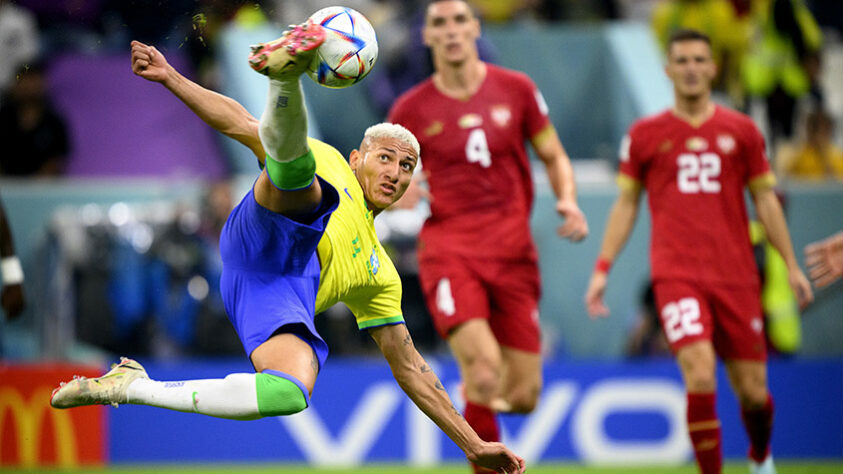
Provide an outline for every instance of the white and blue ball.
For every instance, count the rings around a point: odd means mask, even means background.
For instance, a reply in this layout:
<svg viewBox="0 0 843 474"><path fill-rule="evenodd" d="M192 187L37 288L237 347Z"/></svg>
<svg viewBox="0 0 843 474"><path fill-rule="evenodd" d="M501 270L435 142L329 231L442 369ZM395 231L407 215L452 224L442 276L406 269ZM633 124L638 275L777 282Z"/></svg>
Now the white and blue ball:
<svg viewBox="0 0 843 474"><path fill-rule="evenodd" d="M375 32L369 21L360 13L350 8L338 6L323 8L310 16L310 20L324 28L326 36L323 44L319 46L313 60L307 71L308 76L322 86L333 88L344 88L359 82L369 73L377 60L378 46Z"/></svg>

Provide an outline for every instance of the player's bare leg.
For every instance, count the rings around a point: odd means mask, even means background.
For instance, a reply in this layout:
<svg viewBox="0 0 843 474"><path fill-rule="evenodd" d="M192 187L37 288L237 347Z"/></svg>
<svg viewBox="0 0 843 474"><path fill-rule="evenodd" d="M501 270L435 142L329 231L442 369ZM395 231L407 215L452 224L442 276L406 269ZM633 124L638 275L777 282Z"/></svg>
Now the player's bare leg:
<svg viewBox="0 0 843 474"><path fill-rule="evenodd" d="M722 458L720 423L716 411L716 354L710 341L702 340L681 347L677 352L676 357L685 384L688 400L687 414L688 430L699 468L703 474L717 474L721 473Z"/></svg>
<svg viewBox="0 0 843 474"><path fill-rule="evenodd" d="M315 353L309 344L294 334L282 333L274 336L256 348L252 353L250 358L256 370L260 372L271 370L291 375L299 380L307 388L308 392L312 394L319 368L319 363Z"/></svg>
<svg viewBox="0 0 843 474"><path fill-rule="evenodd" d="M500 437L496 414L491 406L494 400L499 397L502 361L500 348L486 320L482 319L472 319L455 328L449 336L448 342L457 361L463 382L466 401L465 416L466 420L484 441L498 441ZM474 472L492 472L473 465Z"/></svg>
<svg viewBox="0 0 843 474"><path fill-rule="evenodd" d="M762 361L738 360L728 360L725 364L732 387L741 405L743 422L750 441L750 448L748 453L752 474L774 474L775 470L770 452L770 440L772 429L774 407L772 398L767 387L767 371L766 364Z"/></svg>
<svg viewBox="0 0 843 474"><path fill-rule="evenodd" d="M499 412L507 412L525 414L532 412L536 407L542 387L542 360L540 354L530 352L502 346L501 350L503 358L500 396L492 401L492 408Z"/></svg>

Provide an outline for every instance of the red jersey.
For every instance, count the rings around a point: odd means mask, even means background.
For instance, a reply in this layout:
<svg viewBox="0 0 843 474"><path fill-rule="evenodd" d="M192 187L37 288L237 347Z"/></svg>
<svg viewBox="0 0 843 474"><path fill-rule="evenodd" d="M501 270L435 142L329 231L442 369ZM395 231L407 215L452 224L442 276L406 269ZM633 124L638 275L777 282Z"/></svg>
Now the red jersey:
<svg viewBox="0 0 843 474"><path fill-rule="evenodd" d="M545 103L535 85L525 74L487 64L487 75L476 94L464 101L452 98L441 93L429 78L398 98L390 111L388 121L401 124L414 133L421 145L421 162L427 176L431 199L431 215L425 223L420 235L420 253L433 255L454 254L473 257L502 258L537 258L530 231L529 218L533 200L533 188L531 170L524 143L550 124Z"/></svg>
<svg viewBox="0 0 843 474"><path fill-rule="evenodd" d="M651 270L653 279L680 279L730 285L759 285L759 279L748 232L748 221L744 192L746 185L771 185L775 182L765 154L763 137L749 117L727 108L717 106L709 119L697 127L675 116L670 110L640 120L633 124L622 145L620 163L621 183L625 176L641 183L647 191L652 222L651 233Z"/></svg>

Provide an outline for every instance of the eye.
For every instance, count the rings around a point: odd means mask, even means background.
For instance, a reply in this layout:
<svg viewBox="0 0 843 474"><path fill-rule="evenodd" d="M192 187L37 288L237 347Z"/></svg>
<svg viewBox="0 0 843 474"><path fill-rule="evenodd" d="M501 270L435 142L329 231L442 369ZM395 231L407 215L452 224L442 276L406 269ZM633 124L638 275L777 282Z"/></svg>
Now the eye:
<svg viewBox="0 0 843 474"><path fill-rule="evenodd" d="M408 162L405 162L401 164L402 168L403 169L407 171L411 171L413 170L413 166L412 163Z"/></svg>
<svg viewBox="0 0 843 474"><path fill-rule="evenodd" d="M389 155L385 154L381 154L383 155L380 155L380 160L383 162L388 162L390 158Z"/></svg>

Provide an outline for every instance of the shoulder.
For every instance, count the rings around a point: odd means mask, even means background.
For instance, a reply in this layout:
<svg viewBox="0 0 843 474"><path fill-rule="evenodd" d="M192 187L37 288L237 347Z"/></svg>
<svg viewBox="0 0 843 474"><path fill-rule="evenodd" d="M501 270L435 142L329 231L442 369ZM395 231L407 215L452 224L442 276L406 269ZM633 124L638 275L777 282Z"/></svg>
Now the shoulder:
<svg viewBox="0 0 843 474"><path fill-rule="evenodd" d="M428 78L417 84L399 96L395 101L392 110L394 111L418 101L427 99L435 90L435 87L431 78Z"/></svg>
<svg viewBox="0 0 843 474"><path fill-rule="evenodd" d="M533 80L524 72L506 68L492 64L486 62L487 74L496 81L501 81L509 87L515 85L523 87L527 87L531 89L535 87Z"/></svg>
<svg viewBox="0 0 843 474"><path fill-rule="evenodd" d="M717 120L721 126L730 129L739 136L749 139L754 139L760 137L761 133L752 118L745 114L730 108L717 105Z"/></svg>
<svg viewBox="0 0 843 474"><path fill-rule="evenodd" d="M646 139L660 131L674 120L669 109L660 112L640 118L634 122L629 128L628 135L631 139L636 140Z"/></svg>

